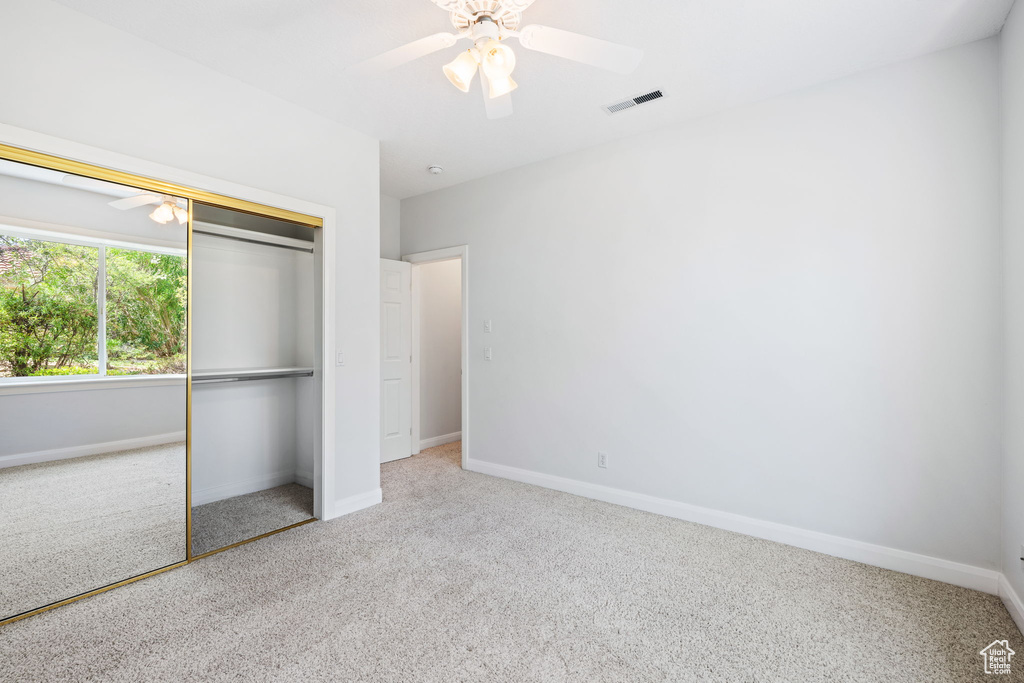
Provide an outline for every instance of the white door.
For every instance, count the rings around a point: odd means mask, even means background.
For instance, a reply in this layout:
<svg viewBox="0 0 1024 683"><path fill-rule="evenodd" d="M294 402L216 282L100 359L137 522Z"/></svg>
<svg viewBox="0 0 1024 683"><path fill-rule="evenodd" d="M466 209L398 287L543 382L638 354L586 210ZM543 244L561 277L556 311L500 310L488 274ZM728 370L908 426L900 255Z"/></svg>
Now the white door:
<svg viewBox="0 0 1024 683"><path fill-rule="evenodd" d="M412 454L411 417L411 264L381 258L381 463L407 457Z"/></svg>

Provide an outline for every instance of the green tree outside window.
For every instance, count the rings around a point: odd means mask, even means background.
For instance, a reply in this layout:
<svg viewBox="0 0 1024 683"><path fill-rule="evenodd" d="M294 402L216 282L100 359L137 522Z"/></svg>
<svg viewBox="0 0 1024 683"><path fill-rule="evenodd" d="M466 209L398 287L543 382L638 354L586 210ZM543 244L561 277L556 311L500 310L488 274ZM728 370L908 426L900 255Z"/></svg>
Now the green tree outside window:
<svg viewBox="0 0 1024 683"><path fill-rule="evenodd" d="M83 246L0 235L0 377L87 374L127 375L140 374L182 374L185 370L187 265L185 257L118 248ZM107 319L105 342L107 363L102 374L98 366L100 335L97 298L100 249L105 249Z"/></svg>

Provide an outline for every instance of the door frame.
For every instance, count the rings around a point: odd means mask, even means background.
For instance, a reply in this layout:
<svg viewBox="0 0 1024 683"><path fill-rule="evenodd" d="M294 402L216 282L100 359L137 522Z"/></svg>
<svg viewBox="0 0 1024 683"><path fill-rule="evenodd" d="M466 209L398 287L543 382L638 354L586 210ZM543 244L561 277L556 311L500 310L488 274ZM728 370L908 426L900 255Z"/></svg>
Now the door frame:
<svg viewBox="0 0 1024 683"><path fill-rule="evenodd" d="M412 263L411 275L412 297L411 313L412 319L412 385L411 389L412 407L412 447L414 455L420 453L420 299L421 295L419 274L417 266L456 259L461 259L461 427L461 467L467 469L470 449L469 372L469 280L468 245L458 246L403 255L401 260Z"/></svg>

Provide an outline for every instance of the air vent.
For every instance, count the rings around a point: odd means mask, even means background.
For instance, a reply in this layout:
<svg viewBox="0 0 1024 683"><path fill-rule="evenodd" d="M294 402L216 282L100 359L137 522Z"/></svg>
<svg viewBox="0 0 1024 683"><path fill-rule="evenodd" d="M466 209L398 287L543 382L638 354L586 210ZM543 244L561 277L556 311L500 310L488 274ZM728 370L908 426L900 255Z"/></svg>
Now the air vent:
<svg viewBox="0 0 1024 683"><path fill-rule="evenodd" d="M664 97L664 93L660 90L657 90L643 94L622 101L607 105L602 107L609 115L614 114Z"/></svg>

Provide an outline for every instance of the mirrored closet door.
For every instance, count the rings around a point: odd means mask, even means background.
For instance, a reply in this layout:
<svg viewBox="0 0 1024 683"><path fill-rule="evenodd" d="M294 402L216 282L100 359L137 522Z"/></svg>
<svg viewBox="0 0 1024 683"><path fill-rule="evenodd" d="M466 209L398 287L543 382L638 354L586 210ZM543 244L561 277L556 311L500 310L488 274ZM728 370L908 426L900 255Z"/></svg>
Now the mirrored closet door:
<svg viewBox="0 0 1024 683"><path fill-rule="evenodd" d="M0 158L0 621L187 560L186 492L187 239L189 201L185 198Z"/></svg>
<svg viewBox="0 0 1024 683"><path fill-rule="evenodd" d="M198 560L203 556L315 520L323 391L317 358L322 355L322 218L0 144L0 624Z"/></svg>
<svg viewBox="0 0 1024 683"><path fill-rule="evenodd" d="M197 557L313 518L314 418L319 406L314 378L314 230L308 226L196 202L192 236L191 513L192 557Z"/></svg>

